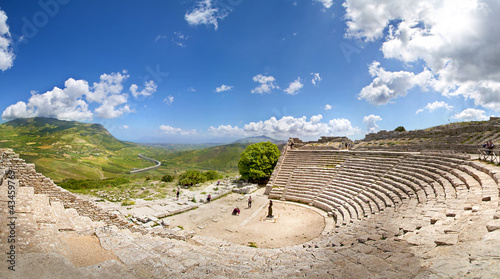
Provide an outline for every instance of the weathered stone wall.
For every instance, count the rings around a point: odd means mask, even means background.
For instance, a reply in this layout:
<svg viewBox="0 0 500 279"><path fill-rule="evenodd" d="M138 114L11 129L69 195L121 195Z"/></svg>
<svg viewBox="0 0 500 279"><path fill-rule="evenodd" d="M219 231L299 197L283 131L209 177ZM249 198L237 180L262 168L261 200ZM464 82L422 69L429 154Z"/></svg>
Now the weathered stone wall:
<svg viewBox="0 0 500 279"><path fill-rule="evenodd" d="M476 133L496 130L500 130L500 121L496 118L491 117L489 121L485 122L469 122L465 124L460 123L456 123L429 129L406 131L405 132L389 131L384 130L374 133L367 134L362 141L369 141L389 139L396 139L407 138L411 139L422 138L444 138L451 137L451 139L464 139L458 135L469 133Z"/></svg>
<svg viewBox="0 0 500 279"><path fill-rule="evenodd" d="M77 197L70 192L58 186L50 179L41 174L36 172L34 164L28 164L22 159L11 149L0 149L0 156L1 160L0 164L0 168L4 168L9 170L13 170L19 180L20 187L34 187L34 194L46 194L50 199L50 201L58 201L62 203L65 208L75 208L80 215L89 217L92 221L102 221L110 225L115 225L121 228L130 228L137 231L127 221L119 219L116 215L104 212L92 203Z"/></svg>

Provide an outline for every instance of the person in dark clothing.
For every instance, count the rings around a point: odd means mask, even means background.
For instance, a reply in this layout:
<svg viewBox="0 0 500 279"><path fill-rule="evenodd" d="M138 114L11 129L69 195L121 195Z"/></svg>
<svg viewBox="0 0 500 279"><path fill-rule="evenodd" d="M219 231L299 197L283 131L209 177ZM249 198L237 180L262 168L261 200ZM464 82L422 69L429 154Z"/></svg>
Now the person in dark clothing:
<svg viewBox="0 0 500 279"><path fill-rule="evenodd" d="M233 209L232 215L239 215L240 213L240 209L237 207Z"/></svg>

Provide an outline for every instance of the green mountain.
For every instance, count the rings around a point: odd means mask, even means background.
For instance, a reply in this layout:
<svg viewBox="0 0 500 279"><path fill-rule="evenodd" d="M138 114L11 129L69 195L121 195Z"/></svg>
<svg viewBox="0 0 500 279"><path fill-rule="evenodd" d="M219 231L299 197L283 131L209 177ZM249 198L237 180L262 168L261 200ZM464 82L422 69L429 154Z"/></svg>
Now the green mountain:
<svg viewBox="0 0 500 279"><path fill-rule="evenodd" d="M226 172L238 172L238 167L237 165L241 154L250 143L232 143L234 144L223 145L197 150L181 151L168 154L166 157L162 159L162 164L168 166L176 167L193 168L204 170L216 170Z"/></svg>
<svg viewBox="0 0 500 279"><path fill-rule="evenodd" d="M139 153L153 153L150 148L119 140L114 137L100 124L90 124L73 121L65 121L49 118L31 118L29 119L17 119L0 125L0 148L11 148L28 162L36 164L36 170L58 182L66 178L85 179L101 179L116 176L123 173L127 173L134 168L148 167L152 164L137 157Z"/></svg>
<svg viewBox="0 0 500 279"><path fill-rule="evenodd" d="M136 145L118 140L114 137L100 124L90 124L73 121L66 121L49 118L30 118L28 119L16 119L1 125L0 135L3 136L2 146L8 146L12 148L16 148L24 151L31 150L35 148L46 150L46 153L51 153L55 154L65 151L86 154L120 150L126 147L131 147Z"/></svg>

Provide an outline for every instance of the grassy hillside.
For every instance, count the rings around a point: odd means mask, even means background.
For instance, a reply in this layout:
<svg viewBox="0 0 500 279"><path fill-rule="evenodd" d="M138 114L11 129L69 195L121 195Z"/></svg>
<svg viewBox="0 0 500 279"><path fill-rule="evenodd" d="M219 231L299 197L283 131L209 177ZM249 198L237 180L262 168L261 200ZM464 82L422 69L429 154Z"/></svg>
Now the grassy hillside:
<svg viewBox="0 0 500 279"><path fill-rule="evenodd" d="M215 170L226 173L234 174L238 172L237 163L241 154L250 143L237 143L192 150L185 150L189 146L170 146L161 148L121 141L115 138L101 124L90 124L73 121L65 121L49 118L32 118L30 119L18 119L0 125L0 148L11 148L29 163L35 163L37 171L57 181L62 181L69 178L78 180L93 179L101 179L125 176L132 180L139 180L147 177L158 178L166 174L179 174L188 169L209 170ZM162 166L158 169L148 172L131 175L129 173L132 169L150 167L152 163L138 158L138 153L162 161ZM184 150L171 150L177 148Z"/></svg>
<svg viewBox="0 0 500 279"><path fill-rule="evenodd" d="M67 178L82 179L103 179L127 173L134 168L145 168L152 164L137 157L139 153L161 154L170 152L165 150L159 150L119 140L115 138L100 124L89 124L72 121L64 121L48 118L33 118L29 119L18 119L0 125L0 148L12 148L28 162L36 164L36 170L56 181L60 181Z"/></svg>
<svg viewBox="0 0 500 279"><path fill-rule="evenodd" d="M241 154L249 144L244 144L236 143L234 144L224 145L206 148L205 149L197 150L182 151L168 154L163 158L161 158L162 164L168 166L181 168L193 168L203 170L216 170L224 172L238 172L237 164Z"/></svg>

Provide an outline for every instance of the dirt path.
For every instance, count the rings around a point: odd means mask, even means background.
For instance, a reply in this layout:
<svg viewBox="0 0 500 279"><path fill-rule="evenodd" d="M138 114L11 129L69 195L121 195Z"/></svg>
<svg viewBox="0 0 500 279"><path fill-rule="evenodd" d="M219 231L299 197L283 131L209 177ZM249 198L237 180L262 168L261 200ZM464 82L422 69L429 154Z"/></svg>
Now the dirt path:
<svg viewBox="0 0 500 279"><path fill-rule="evenodd" d="M274 248L301 244L319 236L325 227L324 217L314 210L300 205L273 201L273 215L277 218L270 220L265 218L268 212L269 201L267 196L263 194L263 188L251 194L253 201L251 209L247 207L248 195L232 194L207 204L203 204L197 209L166 218L170 223L170 228L181 227L185 230L193 231L197 234L214 237L247 246L252 241L258 248ZM234 207L239 207L241 212L238 217L231 214Z"/></svg>

